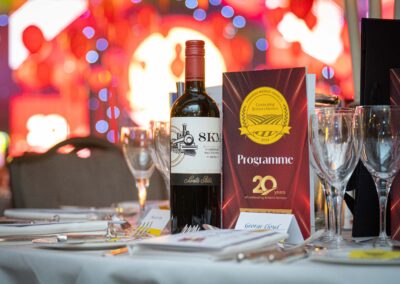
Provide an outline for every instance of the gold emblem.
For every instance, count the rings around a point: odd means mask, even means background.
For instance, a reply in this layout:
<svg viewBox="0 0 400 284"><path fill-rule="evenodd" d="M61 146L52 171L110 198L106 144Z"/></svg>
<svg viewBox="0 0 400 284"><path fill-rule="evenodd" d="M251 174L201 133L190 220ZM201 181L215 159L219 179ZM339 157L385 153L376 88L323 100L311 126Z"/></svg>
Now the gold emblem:
<svg viewBox="0 0 400 284"><path fill-rule="evenodd" d="M240 111L241 135L245 135L257 144L271 144L277 142L283 135L288 134L291 127L289 126L290 114L288 105L283 95L276 89L268 87L261 87L254 90L248 94L242 104Z"/></svg>
<svg viewBox="0 0 400 284"><path fill-rule="evenodd" d="M273 191L277 189L277 183L276 179L272 176L268 175L263 177L259 175L253 177L253 182L258 182L257 186L254 188L253 189L253 193L256 194L260 194L264 196L268 195L269 194ZM268 181L271 185L271 187L267 188L267 183Z"/></svg>

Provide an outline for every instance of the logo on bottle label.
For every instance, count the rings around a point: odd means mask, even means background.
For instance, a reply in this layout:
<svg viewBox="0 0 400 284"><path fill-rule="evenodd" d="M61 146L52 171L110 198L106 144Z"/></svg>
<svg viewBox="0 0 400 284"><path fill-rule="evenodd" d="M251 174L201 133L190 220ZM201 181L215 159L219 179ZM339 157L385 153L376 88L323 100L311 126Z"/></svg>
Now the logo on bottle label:
<svg viewBox="0 0 400 284"><path fill-rule="evenodd" d="M172 166L176 166L183 161L185 155L196 156L196 152L198 148L194 140L193 136L187 128L187 123L182 123L181 129L177 128L176 126L172 126L171 131L171 151L177 154L174 160L171 160Z"/></svg>
<svg viewBox="0 0 400 284"><path fill-rule="evenodd" d="M222 140L220 128L220 118L198 117L173 117L171 120L171 173L192 174L206 174L221 173L221 142Z"/></svg>
<svg viewBox="0 0 400 284"><path fill-rule="evenodd" d="M283 95L276 89L268 87L261 87L254 90L248 94L242 104L240 111L241 135L245 135L254 142L258 144L271 144L276 142L286 134L290 134L289 132L291 127L289 126L290 114L288 105Z"/></svg>

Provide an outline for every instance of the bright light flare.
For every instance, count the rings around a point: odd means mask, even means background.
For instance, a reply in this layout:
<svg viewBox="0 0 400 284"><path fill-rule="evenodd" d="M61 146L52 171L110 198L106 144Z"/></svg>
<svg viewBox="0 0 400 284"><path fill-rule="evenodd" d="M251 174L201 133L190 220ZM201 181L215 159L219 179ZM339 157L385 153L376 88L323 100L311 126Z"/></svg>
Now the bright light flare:
<svg viewBox="0 0 400 284"><path fill-rule="evenodd" d="M45 115L41 114L35 114L30 117L27 121L26 125L28 132L26 139L27 142L30 147L40 152L45 151L54 145L64 140L68 137L69 131L69 126L65 118L60 115L56 114Z"/></svg>
<svg viewBox="0 0 400 284"><path fill-rule="evenodd" d="M279 31L287 42L300 42L302 48L304 52L327 64L332 64L336 61L343 51L343 44L341 38L341 32L343 24L343 20L342 9L335 3L332 1L320 0L313 5L313 12L317 18L317 23L312 30L309 29L303 19L301 19L292 13L286 13L282 20L278 25L278 29Z"/></svg>
<svg viewBox="0 0 400 284"><path fill-rule="evenodd" d="M169 34L165 37L159 33L153 33L140 44L133 55L129 72L130 92L129 96L132 109L132 118L140 125L147 126L151 120L168 120L170 115L169 96L169 92L176 92L175 82L180 81L184 81L184 74L183 70L177 77L172 70L172 64L178 60L183 65L185 60L184 55L185 41L191 39L205 40L206 64L205 70L206 74L205 82L207 86L222 85L222 78L221 74L226 71L226 66L222 55L219 50L209 38L197 31L186 28L177 27L170 30ZM178 44L181 49L177 48Z"/></svg>
<svg viewBox="0 0 400 284"><path fill-rule="evenodd" d="M72 22L83 13L87 10L87 0L30 0L32 1L27 1L9 17L9 64L12 69L17 69L27 57L29 53L22 41L22 33L29 25L34 25L40 28L46 40L50 41L54 38Z"/></svg>

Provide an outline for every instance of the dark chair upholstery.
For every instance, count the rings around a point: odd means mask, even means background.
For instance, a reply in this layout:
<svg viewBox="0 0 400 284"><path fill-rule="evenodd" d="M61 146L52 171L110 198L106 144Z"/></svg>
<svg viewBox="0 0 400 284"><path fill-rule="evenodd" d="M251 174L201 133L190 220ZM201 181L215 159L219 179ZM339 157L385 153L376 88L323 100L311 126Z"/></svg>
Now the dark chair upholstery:
<svg viewBox="0 0 400 284"><path fill-rule="evenodd" d="M8 165L10 173L10 182L14 208L55 208L63 205L86 206L109 206L113 203L132 200L137 200L137 191L133 177L128 168L120 148L102 139L94 137L70 138L58 144L43 154L27 154L13 159ZM167 199L164 184L160 175L156 170L151 179L148 199Z"/></svg>

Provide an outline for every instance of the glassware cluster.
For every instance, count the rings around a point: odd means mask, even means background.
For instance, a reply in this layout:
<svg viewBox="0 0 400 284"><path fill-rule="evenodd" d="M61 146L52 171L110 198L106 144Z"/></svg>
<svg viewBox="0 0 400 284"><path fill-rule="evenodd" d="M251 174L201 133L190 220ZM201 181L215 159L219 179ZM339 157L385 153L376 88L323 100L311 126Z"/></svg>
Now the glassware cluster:
<svg viewBox="0 0 400 284"><path fill-rule="evenodd" d="M324 240L336 247L340 247L343 242L341 234L341 221L342 203L347 183L360 159L373 178L378 194L380 213L380 231L378 239L373 241L374 246L391 246L390 240L386 234L386 213L387 201L391 185L400 167L400 108L396 106L380 105L382 106L359 106L354 109L329 107L325 108L317 108L310 118L309 132L310 156L310 162L316 173L320 178L324 188L328 208L332 215L328 218L332 220L333 238L328 227ZM358 194L363 194L361 188Z"/></svg>

